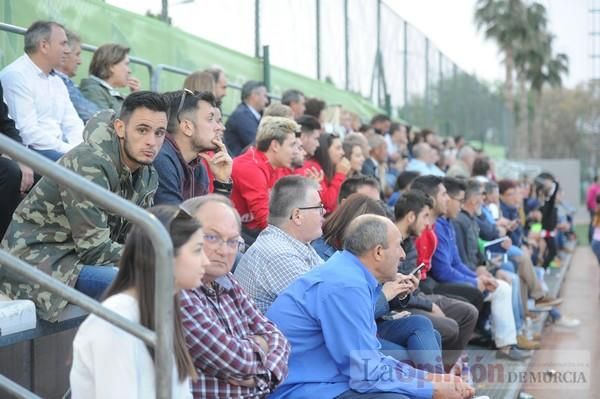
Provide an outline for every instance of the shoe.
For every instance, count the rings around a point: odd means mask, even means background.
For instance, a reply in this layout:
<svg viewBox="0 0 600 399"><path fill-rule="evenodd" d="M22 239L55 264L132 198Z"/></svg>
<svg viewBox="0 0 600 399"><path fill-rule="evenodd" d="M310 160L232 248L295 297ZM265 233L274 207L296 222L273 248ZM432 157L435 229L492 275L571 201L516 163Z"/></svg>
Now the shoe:
<svg viewBox="0 0 600 399"><path fill-rule="evenodd" d="M543 296L543 297L536 300L535 301L536 308L541 307L551 307L559 305L563 302L563 298L552 298L548 296Z"/></svg>
<svg viewBox="0 0 600 399"><path fill-rule="evenodd" d="M541 312L534 312L530 310L529 309L526 313L526 317L531 319L533 323L536 323L541 321L541 315L538 314Z"/></svg>
<svg viewBox="0 0 600 399"><path fill-rule="evenodd" d="M496 350L496 359L506 359L516 361L521 361L531 357L532 355L530 351L517 348L517 346L511 345L507 353L501 350Z"/></svg>
<svg viewBox="0 0 600 399"><path fill-rule="evenodd" d="M530 309L531 312L537 313L548 312L552 310L552 307L550 306L538 305L536 304L534 308Z"/></svg>
<svg viewBox="0 0 600 399"><path fill-rule="evenodd" d="M559 257L557 257L552 261L550 263L550 267L553 268L560 268L562 264L562 263Z"/></svg>
<svg viewBox="0 0 600 399"><path fill-rule="evenodd" d="M517 338L517 346L518 348L528 350L539 349L541 346L540 342L532 339L528 339L525 335L518 335Z"/></svg>
<svg viewBox="0 0 600 399"><path fill-rule="evenodd" d="M532 339L536 341L540 341L542 339L542 335L538 332L534 333L533 332Z"/></svg>
<svg viewBox="0 0 600 399"><path fill-rule="evenodd" d="M469 341L469 344L472 345L485 348L493 348L494 344L494 343L493 339L489 336L485 335L478 335L480 336L476 336L472 337Z"/></svg>
<svg viewBox="0 0 600 399"><path fill-rule="evenodd" d="M562 317L554 322L555 325L570 328L574 328L579 326L581 322L577 319L568 317L563 315Z"/></svg>
<svg viewBox="0 0 600 399"><path fill-rule="evenodd" d="M535 313L539 313L548 312L552 310L552 307L548 306L537 306L534 308L532 308L528 310L528 312Z"/></svg>

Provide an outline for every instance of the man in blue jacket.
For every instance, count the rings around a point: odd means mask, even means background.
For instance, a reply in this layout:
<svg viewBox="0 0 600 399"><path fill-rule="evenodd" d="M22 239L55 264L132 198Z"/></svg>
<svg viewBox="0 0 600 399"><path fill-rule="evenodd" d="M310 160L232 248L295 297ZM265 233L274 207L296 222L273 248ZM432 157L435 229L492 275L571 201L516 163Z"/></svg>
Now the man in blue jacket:
<svg viewBox="0 0 600 399"><path fill-rule="evenodd" d="M235 157L239 155L248 147L254 143L256 136L257 130L261 117L261 113L269 102L266 87L264 83L255 81L248 81L243 86L241 92L241 102L227 120L224 138L225 143L231 157Z"/></svg>
<svg viewBox="0 0 600 399"><path fill-rule="evenodd" d="M473 396L473 389L456 376L427 373L379 353L373 309L383 283L396 278L398 260L402 257L402 236L396 226L387 218L375 215L361 215L350 224L344 242L344 251L335 254L321 267L312 270L300 277L278 296L267 312L267 317L274 321L288 339L293 349L289 358L287 379L271 396L271 398L304 398L309 397L351 399L365 399L384 398L391 399L418 398L467 398Z"/></svg>
<svg viewBox="0 0 600 399"><path fill-rule="evenodd" d="M466 284L478 288L483 294L486 302L491 302L491 315L493 326L493 333L495 344L498 349L497 356L501 358L507 358L513 360L522 360L531 356L531 353L517 348L517 334L512 305L512 288L504 281L498 280L485 271L477 272L472 270L461 261L457 248L455 231L451 221L460 213L462 204L464 203L466 186L464 181L446 176L442 181L448 195L448 200L445 214L438 214L435 226L435 230L438 240L438 245L432 259L431 273L434 279L441 283L453 283Z"/></svg>
<svg viewBox="0 0 600 399"><path fill-rule="evenodd" d="M224 195L229 196L232 188L231 178L232 166L232 159L228 154L221 140L222 127L215 114L215 100L213 94L208 92L192 93L185 90L181 90L164 94L169 103L168 133L165 138L165 142L153 164L159 176L159 184L155 197L155 205L166 204L177 205L190 198L208 194L210 190L208 170L202 162L204 158L214 178L212 182L214 192Z"/></svg>

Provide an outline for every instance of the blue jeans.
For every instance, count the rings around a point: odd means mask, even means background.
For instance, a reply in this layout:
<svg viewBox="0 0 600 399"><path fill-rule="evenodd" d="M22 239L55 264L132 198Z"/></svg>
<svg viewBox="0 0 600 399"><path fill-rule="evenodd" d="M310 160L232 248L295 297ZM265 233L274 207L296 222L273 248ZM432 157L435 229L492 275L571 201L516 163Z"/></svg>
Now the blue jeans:
<svg viewBox="0 0 600 399"><path fill-rule="evenodd" d="M512 258L519 256L523 256L523 252L522 249L515 245L512 245L507 251L507 255L510 260L512 260Z"/></svg>
<svg viewBox="0 0 600 399"><path fill-rule="evenodd" d="M40 150L32 148L30 148L34 151L52 160L52 161L56 161L64 155L65 154L54 150Z"/></svg>
<svg viewBox="0 0 600 399"><path fill-rule="evenodd" d="M118 268L111 265L99 266L94 266L84 265L79 275L75 285L75 289L95 299L100 299L105 290L113 281L118 271Z"/></svg>
<svg viewBox="0 0 600 399"><path fill-rule="evenodd" d="M592 250L597 258L597 259L600 264L600 241L594 240L592 240L591 245Z"/></svg>
<svg viewBox="0 0 600 399"><path fill-rule="evenodd" d="M433 327L433 325L427 317L419 315L412 315L396 320L385 320L378 323L378 334L382 343L382 350L392 351L389 355L402 361L410 360L417 368L433 372L443 373L443 366L441 352L441 336ZM408 351L408 359L400 359L395 355L404 356ZM399 347L394 347L388 343L399 345ZM400 352L392 353L397 350ZM382 340L389 341L387 343Z"/></svg>

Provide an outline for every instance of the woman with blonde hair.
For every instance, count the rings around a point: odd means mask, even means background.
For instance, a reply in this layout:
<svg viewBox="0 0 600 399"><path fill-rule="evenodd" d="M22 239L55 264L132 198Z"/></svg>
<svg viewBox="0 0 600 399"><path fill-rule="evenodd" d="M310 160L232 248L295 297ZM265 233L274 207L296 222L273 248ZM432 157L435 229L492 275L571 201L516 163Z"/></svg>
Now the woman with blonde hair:
<svg viewBox="0 0 600 399"><path fill-rule="evenodd" d="M195 71L187 76L184 82L183 87L185 89L191 90L193 92L200 92L207 91L215 94L215 81L212 74L206 71Z"/></svg>

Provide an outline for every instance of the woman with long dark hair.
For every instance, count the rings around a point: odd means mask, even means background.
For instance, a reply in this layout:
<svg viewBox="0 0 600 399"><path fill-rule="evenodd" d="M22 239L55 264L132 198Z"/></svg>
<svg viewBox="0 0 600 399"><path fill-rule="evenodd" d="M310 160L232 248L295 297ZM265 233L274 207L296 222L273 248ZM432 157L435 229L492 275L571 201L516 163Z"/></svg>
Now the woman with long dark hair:
<svg viewBox="0 0 600 399"><path fill-rule="evenodd" d="M73 364L70 375L72 398L155 398L154 350L138 338L94 315L90 315L81 326L73 342ZM203 250L203 234L200 223L178 206L157 206L149 210L165 226L171 237L174 250L174 275L176 294L172 299L174 318L174 342L173 353L174 361L172 398L191 398L190 379L196 377L195 369L184 340L177 294L180 290L196 288L200 286L208 260ZM156 260L152 241L140 227L134 226L127 237L116 278L105 294L104 306L128 319L153 330L159 321L155 319L154 309Z"/></svg>
<svg viewBox="0 0 600 399"><path fill-rule="evenodd" d="M344 156L344 151L340 137L334 134L323 133L319 138L319 147L316 149L313 157L305 162L303 170L311 169L318 173L322 173L323 177L320 183L321 187L320 196L325 209L326 213L331 213L336 209L339 192L342 184L351 170L350 162Z"/></svg>

